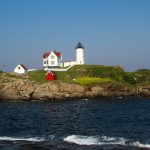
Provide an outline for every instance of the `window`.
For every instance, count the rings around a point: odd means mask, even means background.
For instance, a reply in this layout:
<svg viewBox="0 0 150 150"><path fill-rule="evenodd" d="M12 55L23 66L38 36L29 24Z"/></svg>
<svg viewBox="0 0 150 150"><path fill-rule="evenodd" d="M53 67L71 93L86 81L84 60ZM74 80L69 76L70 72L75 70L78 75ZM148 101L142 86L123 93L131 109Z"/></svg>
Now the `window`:
<svg viewBox="0 0 150 150"><path fill-rule="evenodd" d="M51 65L55 65L55 61L51 61Z"/></svg>
<svg viewBox="0 0 150 150"><path fill-rule="evenodd" d="M18 70L20 70L20 67L18 67Z"/></svg>
<svg viewBox="0 0 150 150"><path fill-rule="evenodd" d="M54 59L56 57L53 55L52 54L51 59Z"/></svg>
<svg viewBox="0 0 150 150"><path fill-rule="evenodd" d="M43 62L45 63L43 64L48 64L48 60Z"/></svg>

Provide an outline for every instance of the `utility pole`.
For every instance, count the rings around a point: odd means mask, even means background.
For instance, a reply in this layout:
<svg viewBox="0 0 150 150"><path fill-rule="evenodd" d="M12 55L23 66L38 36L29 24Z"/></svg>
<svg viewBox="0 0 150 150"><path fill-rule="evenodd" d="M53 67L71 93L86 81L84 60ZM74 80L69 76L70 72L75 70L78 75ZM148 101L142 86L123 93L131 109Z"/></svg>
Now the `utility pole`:
<svg viewBox="0 0 150 150"><path fill-rule="evenodd" d="M6 71L6 67L9 66L5 64L0 66L4 67L3 68L3 70L1 71L5 72Z"/></svg>

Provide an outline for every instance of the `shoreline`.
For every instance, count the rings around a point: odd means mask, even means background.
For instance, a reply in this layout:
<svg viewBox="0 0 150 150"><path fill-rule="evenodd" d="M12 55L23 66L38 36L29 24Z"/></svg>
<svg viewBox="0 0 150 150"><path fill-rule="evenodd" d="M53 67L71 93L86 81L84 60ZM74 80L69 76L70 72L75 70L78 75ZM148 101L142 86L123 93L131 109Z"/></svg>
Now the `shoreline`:
<svg viewBox="0 0 150 150"><path fill-rule="evenodd" d="M116 97L112 98L106 98L99 97L95 98L89 98L83 99L85 98L81 99L83 98L79 99L74 99L70 98L61 100L63 99L58 99L52 100L54 99L40 100L36 99L35 101L34 99L28 100L14 100L8 99L10 100L6 99L0 99L0 103L6 102L10 103L8 102L13 103L17 103L30 102L28 103L32 102L36 102L34 103L38 102L42 102L40 103L47 102L58 102L73 101L87 101L91 100L93 101L98 100L102 101L100 100L104 101L102 100L106 101L104 100L109 101L113 101L126 100L126 101L130 100L134 100L136 99L141 100L150 99L150 97L126 97L120 98Z"/></svg>

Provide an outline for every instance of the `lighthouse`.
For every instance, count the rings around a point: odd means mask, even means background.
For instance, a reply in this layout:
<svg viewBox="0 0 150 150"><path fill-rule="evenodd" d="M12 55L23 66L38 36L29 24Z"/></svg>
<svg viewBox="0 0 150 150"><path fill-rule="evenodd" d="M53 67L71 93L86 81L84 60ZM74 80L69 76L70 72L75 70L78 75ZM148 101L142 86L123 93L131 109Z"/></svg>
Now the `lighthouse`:
<svg viewBox="0 0 150 150"><path fill-rule="evenodd" d="M76 45L78 46L75 46L76 52L76 63L77 65L82 64L84 64L84 47L80 42Z"/></svg>

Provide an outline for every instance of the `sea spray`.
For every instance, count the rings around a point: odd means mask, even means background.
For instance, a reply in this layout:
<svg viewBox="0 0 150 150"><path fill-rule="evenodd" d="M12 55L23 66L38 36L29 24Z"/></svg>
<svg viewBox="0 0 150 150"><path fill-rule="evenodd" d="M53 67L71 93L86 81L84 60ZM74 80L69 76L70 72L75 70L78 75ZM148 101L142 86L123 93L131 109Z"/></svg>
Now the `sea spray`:
<svg viewBox="0 0 150 150"><path fill-rule="evenodd" d="M73 143L81 145L96 145L111 144L116 144L125 145L126 139L117 137L113 137L101 136L102 137L94 136L89 136L75 135L71 135L69 136L65 138L64 137L64 141Z"/></svg>
<svg viewBox="0 0 150 150"><path fill-rule="evenodd" d="M150 148L150 144L146 143L147 144L140 143L139 141L135 141L135 142L131 140L123 138L124 137L116 137L100 136L101 137L95 136L89 136L75 135L71 135L64 138L65 143L66 142L73 143L80 145L88 145L86 146L94 145L98 145L96 146L101 145L102 146L110 145L108 146L113 145L117 145L129 147L133 147L146 148Z"/></svg>
<svg viewBox="0 0 150 150"><path fill-rule="evenodd" d="M37 142L45 141L45 139L44 138L36 137L27 138L21 137L9 137L3 136L5 137L0 137L0 140L3 141L24 141Z"/></svg>

